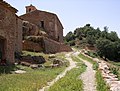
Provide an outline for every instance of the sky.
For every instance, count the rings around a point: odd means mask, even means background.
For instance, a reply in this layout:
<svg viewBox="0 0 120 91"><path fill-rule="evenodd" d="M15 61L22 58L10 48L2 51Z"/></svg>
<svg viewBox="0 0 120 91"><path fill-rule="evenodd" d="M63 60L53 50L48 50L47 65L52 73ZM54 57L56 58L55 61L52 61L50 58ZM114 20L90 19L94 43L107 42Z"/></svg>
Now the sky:
<svg viewBox="0 0 120 91"><path fill-rule="evenodd" d="M99 27L102 31L104 27L105 26L109 27L109 31L116 31L120 38L120 0L4 0L6 1L10 4L17 9L18 9L18 11L17 15L20 15L25 14L25 6L29 6L31 4L35 6L36 6L37 9L40 10L51 12L57 14L64 27L64 35L65 35L70 31L74 31L76 28L85 26L87 24L91 24L91 26L96 28Z"/></svg>

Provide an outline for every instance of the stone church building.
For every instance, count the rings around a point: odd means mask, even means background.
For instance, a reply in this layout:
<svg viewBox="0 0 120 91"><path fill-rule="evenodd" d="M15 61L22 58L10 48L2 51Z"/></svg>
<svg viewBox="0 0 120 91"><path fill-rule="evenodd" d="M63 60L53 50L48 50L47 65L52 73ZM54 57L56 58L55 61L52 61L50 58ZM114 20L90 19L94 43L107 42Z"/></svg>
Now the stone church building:
<svg viewBox="0 0 120 91"><path fill-rule="evenodd" d="M59 42L63 42L63 27L59 19L56 14L44 11L38 10L37 10L35 6L31 5L30 6L26 6L26 14L20 16L20 18L24 20L34 24L38 26L39 29L42 29L48 34L49 38L50 38Z"/></svg>
<svg viewBox="0 0 120 91"><path fill-rule="evenodd" d="M71 51L71 48L63 43L63 28L62 24L56 14L44 11L38 10L37 10L35 6L31 5L30 6L26 6L26 14L20 15L22 16L17 16L16 14L18 10L16 9L6 2L2 0L0 0L0 61L5 59L6 61L10 63L14 63L15 61L15 52L22 52L22 50L26 50L49 53L54 53L66 51ZM35 39L38 38L37 42L33 39ZM28 39L33 38L30 40Z"/></svg>

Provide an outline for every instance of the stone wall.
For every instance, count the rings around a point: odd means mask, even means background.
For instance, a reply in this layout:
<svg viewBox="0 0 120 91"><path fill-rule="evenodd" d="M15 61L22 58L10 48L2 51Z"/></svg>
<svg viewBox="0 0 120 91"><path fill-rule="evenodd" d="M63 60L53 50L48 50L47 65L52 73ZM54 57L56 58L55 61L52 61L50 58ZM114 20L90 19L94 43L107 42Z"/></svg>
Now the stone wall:
<svg viewBox="0 0 120 91"><path fill-rule="evenodd" d="M17 22L16 26L17 24L16 29L16 37L15 48L15 52L21 52L22 50L22 20L18 18L17 17L17 21L16 24Z"/></svg>
<svg viewBox="0 0 120 91"><path fill-rule="evenodd" d="M10 63L14 63L14 59L15 45L15 40L16 26L16 17L15 12L12 12L12 10L7 8L8 7L3 6L5 5L0 4L0 36L5 39L4 50L4 55L5 59L9 61Z"/></svg>
<svg viewBox="0 0 120 91"><path fill-rule="evenodd" d="M60 46L59 52L68 52L72 51L71 47L63 43L61 43Z"/></svg>
<svg viewBox="0 0 120 91"><path fill-rule="evenodd" d="M47 53L51 53L64 52L69 52L73 50L70 48L70 46L63 44L65 43L60 43L53 40L49 39L46 37L41 37L42 39L42 40L38 42L40 43L36 43L28 40L24 40L23 43L23 50L34 51Z"/></svg>
<svg viewBox="0 0 120 91"><path fill-rule="evenodd" d="M33 41L25 40L23 42L23 50L32 51L38 52L42 52L43 50L43 46L42 48L41 44L32 42Z"/></svg>
<svg viewBox="0 0 120 91"><path fill-rule="evenodd" d="M60 43L55 41L44 37L43 39L44 43L44 46L45 50L44 48L45 53L51 53L64 52L69 52L73 50L69 47L71 46L64 45L66 44Z"/></svg>
<svg viewBox="0 0 120 91"><path fill-rule="evenodd" d="M44 49L45 47L44 52L47 53L55 53L59 52L59 50L60 46L58 42L52 40L47 38L43 38L44 44Z"/></svg>

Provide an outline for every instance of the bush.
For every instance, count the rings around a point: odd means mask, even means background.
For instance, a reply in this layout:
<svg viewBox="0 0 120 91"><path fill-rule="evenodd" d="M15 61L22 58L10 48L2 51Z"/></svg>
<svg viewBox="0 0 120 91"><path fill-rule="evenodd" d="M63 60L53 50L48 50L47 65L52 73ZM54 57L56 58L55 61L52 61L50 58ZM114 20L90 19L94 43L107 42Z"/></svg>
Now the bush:
<svg viewBox="0 0 120 91"><path fill-rule="evenodd" d="M110 70L112 73L118 76L119 72L118 73L119 69L120 68L112 67L111 66Z"/></svg>

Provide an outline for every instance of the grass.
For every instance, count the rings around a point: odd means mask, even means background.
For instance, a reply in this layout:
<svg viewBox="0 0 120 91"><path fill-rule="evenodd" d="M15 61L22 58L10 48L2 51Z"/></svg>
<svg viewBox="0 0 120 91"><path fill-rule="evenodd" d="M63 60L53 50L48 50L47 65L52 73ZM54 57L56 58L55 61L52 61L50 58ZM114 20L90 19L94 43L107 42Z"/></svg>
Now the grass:
<svg viewBox="0 0 120 91"><path fill-rule="evenodd" d="M104 81L100 71L98 70L97 69L96 75L97 87L97 91L109 91L109 87L107 86L105 81Z"/></svg>
<svg viewBox="0 0 120 91"><path fill-rule="evenodd" d="M83 91L83 85L82 81L79 77L81 73L85 71L86 67L82 62L78 59L77 58L73 57L73 60L78 62L78 60L79 60L79 63L77 64L78 68L74 68L68 72L67 73L65 76L65 77L62 78L58 81L51 87L50 88L48 91Z"/></svg>
<svg viewBox="0 0 120 91"><path fill-rule="evenodd" d="M9 74L11 73L5 74L4 71L3 72L0 76L0 91L40 91L38 90L47 84L47 82L48 82L55 78L55 77L63 71L66 67L67 66L63 66L54 68L49 67L51 68L46 68L32 69L29 67L19 65L16 67L14 68L23 69L27 72L24 74ZM37 53L25 51L23 51L23 55L39 56L42 56L46 58L47 60L48 58L48 56L50 56L42 53ZM44 65L48 65L47 66L51 64L52 63L51 61L47 61ZM61 54L59 55L62 55L61 58L65 56ZM6 68L6 70L7 72L7 69L10 69L8 68ZM12 71L14 69L13 67Z"/></svg>
<svg viewBox="0 0 120 91"><path fill-rule="evenodd" d="M107 61L110 63L109 68L110 66L110 70L113 74L117 75L119 80L120 80L120 62Z"/></svg>
<svg viewBox="0 0 120 91"><path fill-rule="evenodd" d="M79 54L79 57L83 59L88 61L93 64L93 69L96 70L97 70L99 65L98 64L98 63L94 61L90 58L87 57L82 54Z"/></svg>
<svg viewBox="0 0 120 91"><path fill-rule="evenodd" d="M87 57L82 54L80 54L79 57L81 57L83 59L88 61L93 64L93 69L96 70L96 79L97 87L97 91L109 91L109 88L106 84L102 76L100 71L98 70L98 66L99 66L97 62L93 61L92 59Z"/></svg>
<svg viewBox="0 0 120 91"><path fill-rule="evenodd" d="M38 69L34 70L30 68L26 67L23 67L25 71L26 69L27 73L23 74L2 74L0 77L0 91L38 91L38 89L39 89L46 85L47 81L50 81L56 77L59 73L63 71L65 67L57 68L53 68L49 69L51 68Z"/></svg>

